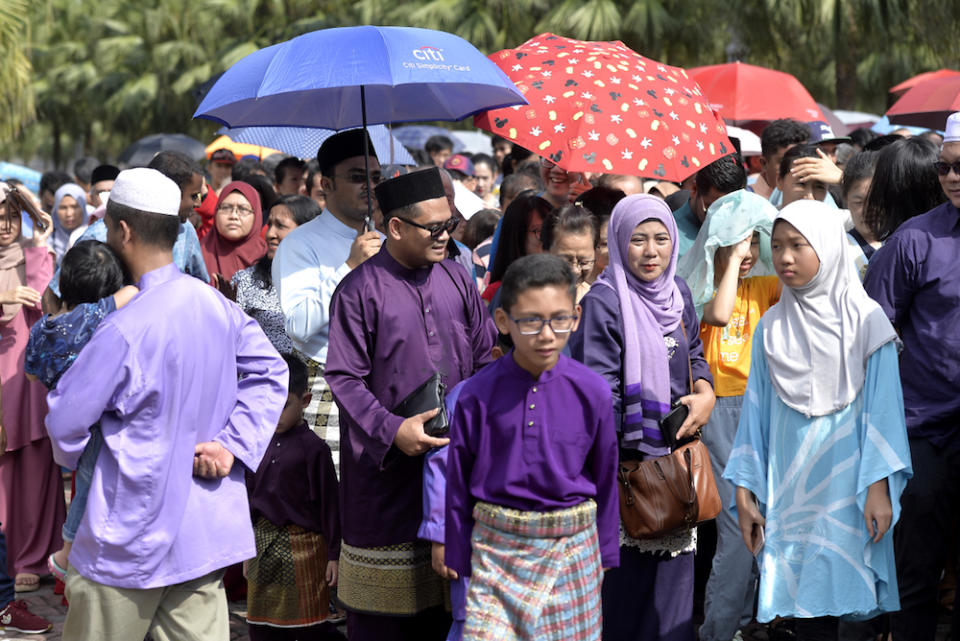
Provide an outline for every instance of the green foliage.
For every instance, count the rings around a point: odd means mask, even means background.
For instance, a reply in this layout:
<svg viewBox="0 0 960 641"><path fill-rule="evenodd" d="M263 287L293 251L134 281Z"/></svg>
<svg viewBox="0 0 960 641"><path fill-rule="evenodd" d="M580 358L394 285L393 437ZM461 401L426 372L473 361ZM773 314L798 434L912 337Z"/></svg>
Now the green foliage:
<svg viewBox="0 0 960 641"><path fill-rule="evenodd" d="M457 33L487 53L518 45L544 31L587 40L620 40L645 56L687 68L737 59L785 70L797 76L821 103L882 113L888 105L887 87L921 71L956 65L960 57L960 2L925 0L742 0L723 3L710 0L141 0L0 0L0 51L6 64L0 70L0 133L10 156L39 157L60 166L81 153L111 159L136 138L155 132L184 132L209 141L217 125L192 119L199 87L246 55L262 47L317 29L357 24L391 24L435 28Z"/></svg>

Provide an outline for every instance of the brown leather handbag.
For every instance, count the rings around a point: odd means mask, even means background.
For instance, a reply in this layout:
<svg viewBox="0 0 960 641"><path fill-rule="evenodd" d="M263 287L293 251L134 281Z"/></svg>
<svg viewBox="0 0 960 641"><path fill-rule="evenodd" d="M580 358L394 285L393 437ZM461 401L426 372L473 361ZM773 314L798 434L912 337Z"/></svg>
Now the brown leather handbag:
<svg viewBox="0 0 960 641"><path fill-rule="evenodd" d="M716 517L723 508L716 485L708 451L698 434L695 439L677 448L668 455L642 461L622 460L618 462L618 481L620 512L625 531L630 537L638 539L653 539L690 528ZM688 355L688 367L691 394L693 389L692 369ZM685 326L683 332L686 340Z"/></svg>

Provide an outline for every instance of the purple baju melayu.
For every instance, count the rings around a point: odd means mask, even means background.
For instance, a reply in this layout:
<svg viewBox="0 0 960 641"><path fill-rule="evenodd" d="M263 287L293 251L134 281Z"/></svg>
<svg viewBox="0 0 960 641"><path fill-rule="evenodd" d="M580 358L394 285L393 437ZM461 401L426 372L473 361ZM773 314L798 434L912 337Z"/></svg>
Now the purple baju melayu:
<svg viewBox="0 0 960 641"><path fill-rule="evenodd" d="M389 411L437 371L449 389L490 361L497 332L469 275L450 259L421 269L410 269L397 262L387 250L390 243L344 278L331 300L330 336L325 375L341 412L341 482L342 526L341 573L338 596L352 611L348 626L351 641L384 640L403 635L396 617L411 616L442 603L442 591L431 568L428 542L415 543L422 516L421 500L423 456L408 457L392 445L403 418ZM389 572L399 583L386 585L381 568L400 555L402 569Z"/></svg>
<svg viewBox="0 0 960 641"><path fill-rule="evenodd" d="M48 398L50 410L46 421L58 463L74 469L89 437L89 426L100 420L104 441L96 466L84 518L77 533L69 560L74 569L86 578L105 585L128 588L152 588L186 582L256 555L244 480L244 468L256 469L272 436L286 397L287 367L254 320L212 288L180 271L172 263L145 274L138 284L141 291L126 307L108 316ZM193 476L194 449L198 443L217 441L237 458L229 475L216 481Z"/></svg>

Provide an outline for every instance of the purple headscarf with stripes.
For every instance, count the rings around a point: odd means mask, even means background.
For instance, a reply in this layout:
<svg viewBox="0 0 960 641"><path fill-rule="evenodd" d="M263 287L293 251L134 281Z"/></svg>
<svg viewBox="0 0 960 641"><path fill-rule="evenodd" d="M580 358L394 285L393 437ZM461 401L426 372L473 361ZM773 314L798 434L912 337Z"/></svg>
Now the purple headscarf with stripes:
<svg viewBox="0 0 960 641"><path fill-rule="evenodd" d="M623 424L623 445L650 454L660 455L668 452L659 425L659 420L670 410L671 400L670 372L664 337L680 326L684 305L682 295L675 281L678 254L677 225L669 208L662 199L647 195L631 195L621 200L613 210L609 225L609 264L596 282L616 291L620 302L624 341ZM673 243L669 266L652 283L641 280L629 269L628 252L634 230L640 223L654 219L664 225Z"/></svg>

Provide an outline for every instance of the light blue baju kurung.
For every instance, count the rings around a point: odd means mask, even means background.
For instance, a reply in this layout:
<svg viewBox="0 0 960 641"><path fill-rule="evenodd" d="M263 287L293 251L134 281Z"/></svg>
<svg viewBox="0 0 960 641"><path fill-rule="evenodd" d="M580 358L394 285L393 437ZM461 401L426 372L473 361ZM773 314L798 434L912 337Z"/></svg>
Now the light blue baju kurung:
<svg viewBox="0 0 960 641"><path fill-rule="evenodd" d="M760 554L761 579L757 620L767 622L778 616L806 618L844 615L850 619L865 619L900 608L891 531L900 514L899 499L912 473L895 343L888 342L868 358L865 383L853 402L837 412L822 417L807 417L784 404L773 388L764 349L762 320L754 335L751 366L740 422L724 477L754 493L766 520L765 543ZM887 477L893 512L892 526L879 543L871 543L863 517L868 486Z"/></svg>

